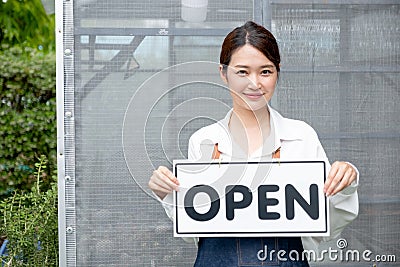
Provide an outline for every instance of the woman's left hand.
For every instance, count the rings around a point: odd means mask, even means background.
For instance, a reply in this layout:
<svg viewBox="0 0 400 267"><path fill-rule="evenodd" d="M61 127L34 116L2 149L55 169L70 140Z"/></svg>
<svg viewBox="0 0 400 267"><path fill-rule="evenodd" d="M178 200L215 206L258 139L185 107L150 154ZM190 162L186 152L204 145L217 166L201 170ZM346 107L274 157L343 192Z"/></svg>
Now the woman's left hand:
<svg viewBox="0 0 400 267"><path fill-rule="evenodd" d="M336 161L332 165L326 181L324 185L324 191L326 196L330 196L334 195L342 190L348 186L356 179L357 175L356 171L349 163Z"/></svg>

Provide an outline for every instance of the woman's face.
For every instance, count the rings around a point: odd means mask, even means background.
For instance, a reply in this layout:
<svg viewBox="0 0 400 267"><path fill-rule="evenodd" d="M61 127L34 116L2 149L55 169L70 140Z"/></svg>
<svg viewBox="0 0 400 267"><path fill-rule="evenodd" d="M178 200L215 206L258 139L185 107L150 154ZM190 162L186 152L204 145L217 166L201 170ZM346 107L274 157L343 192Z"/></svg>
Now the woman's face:
<svg viewBox="0 0 400 267"><path fill-rule="evenodd" d="M255 111L264 108L273 95L278 77L278 73L274 65L262 52L250 45L246 44L238 49L233 53L228 67L226 71L222 71L222 66L220 66L220 73L222 78L229 88L232 96L234 109L243 109Z"/></svg>

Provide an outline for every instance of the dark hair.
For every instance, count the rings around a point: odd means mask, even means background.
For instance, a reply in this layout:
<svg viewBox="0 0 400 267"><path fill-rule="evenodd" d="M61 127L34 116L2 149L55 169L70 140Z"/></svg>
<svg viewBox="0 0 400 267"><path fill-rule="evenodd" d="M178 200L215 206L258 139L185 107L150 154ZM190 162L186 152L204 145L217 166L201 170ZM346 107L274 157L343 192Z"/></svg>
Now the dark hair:
<svg viewBox="0 0 400 267"><path fill-rule="evenodd" d="M275 38L270 31L269 31L262 26L252 21L248 21L242 26L236 28L232 31L226 36L222 45L220 56L220 65L221 63L225 72L231 60L232 55L235 51L237 49L245 45L245 44L249 44L264 54L275 66L278 72L280 71L279 65L280 61L280 57L278 45Z"/></svg>

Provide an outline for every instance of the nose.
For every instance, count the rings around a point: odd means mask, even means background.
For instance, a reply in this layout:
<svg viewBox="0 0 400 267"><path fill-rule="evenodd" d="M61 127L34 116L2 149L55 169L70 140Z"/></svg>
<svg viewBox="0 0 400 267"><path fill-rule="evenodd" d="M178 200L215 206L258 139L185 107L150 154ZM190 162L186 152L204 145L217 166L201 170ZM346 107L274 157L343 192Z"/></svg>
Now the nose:
<svg viewBox="0 0 400 267"><path fill-rule="evenodd" d="M254 74L249 76L249 83L248 87L253 90L257 90L261 88L261 84L259 78L260 77L256 74Z"/></svg>

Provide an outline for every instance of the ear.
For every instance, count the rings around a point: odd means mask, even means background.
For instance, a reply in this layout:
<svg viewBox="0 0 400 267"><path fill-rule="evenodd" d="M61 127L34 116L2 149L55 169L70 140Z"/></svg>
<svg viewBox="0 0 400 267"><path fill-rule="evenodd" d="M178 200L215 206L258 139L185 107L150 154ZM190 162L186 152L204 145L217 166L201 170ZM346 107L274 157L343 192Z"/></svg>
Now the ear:
<svg viewBox="0 0 400 267"><path fill-rule="evenodd" d="M219 71L221 79L223 80L225 84L228 84L227 75L227 69L224 70L223 66L221 63L219 66Z"/></svg>

